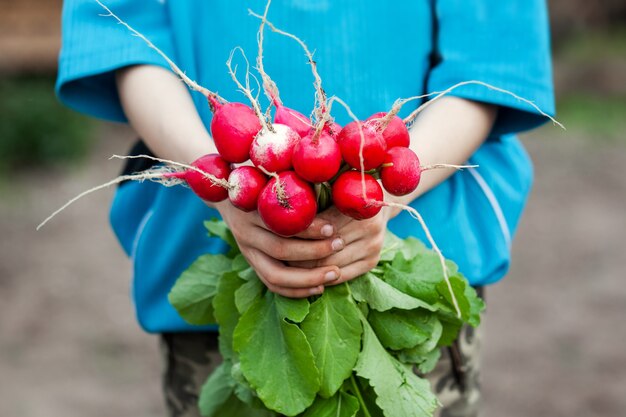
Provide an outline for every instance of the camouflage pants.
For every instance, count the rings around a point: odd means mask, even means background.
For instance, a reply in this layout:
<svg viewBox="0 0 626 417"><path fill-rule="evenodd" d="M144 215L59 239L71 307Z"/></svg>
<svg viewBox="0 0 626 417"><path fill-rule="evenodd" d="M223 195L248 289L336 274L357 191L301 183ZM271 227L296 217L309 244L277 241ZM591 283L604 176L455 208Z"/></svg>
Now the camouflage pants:
<svg viewBox="0 0 626 417"><path fill-rule="evenodd" d="M216 333L178 333L161 335L161 344L164 363L163 388L169 417L199 417L200 415L196 405L200 389L208 376L221 362ZM441 357L436 367L427 377L437 396L443 405L436 414L437 417L477 417L479 413L480 392L479 375L479 362L480 334L474 329L468 326L463 328L459 337L453 346L443 349Z"/></svg>

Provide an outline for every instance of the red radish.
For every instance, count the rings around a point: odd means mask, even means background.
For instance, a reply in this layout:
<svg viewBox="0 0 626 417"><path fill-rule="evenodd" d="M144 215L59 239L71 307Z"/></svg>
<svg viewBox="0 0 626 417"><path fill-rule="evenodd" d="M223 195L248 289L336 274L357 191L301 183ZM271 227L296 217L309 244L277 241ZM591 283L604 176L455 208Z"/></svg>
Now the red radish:
<svg viewBox="0 0 626 417"><path fill-rule="evenodd" d="M394 115L387 126L382 130L382 134L387 146L387 150L397 146L406 147L410 146L410 138L408 130L402 119L396 115ZM382 123L382 119L388 114L384 112L380 112L374 114L367 119L369 121L375 121L376 124Z"/></svg>
<svg viewBox="0 0 626 417"><path fill-rule="evenodd" d="M295 110L289 108L281 104L277 101L275 101L276 111L274 118L275 123L288 126L297 132L300 137L306 136L312 127L310 120L303 114Z"/></svg>
<svg viewBox="0 0 626 417"><path fill-rule="evenodd" d="M317 209L316 196L310 184L303 180L293 171L283 171L274 178L271 178L259 196L257 208L260 216L267 227L274 232L283 236L292 236L305 230L313 221L316 215Z"/></svg>
<svg viewBox="0 0 626 417"><path fill-rule="evenodd" d="M361 169L360 151L362 138L360 132L359 125L361 126L363 135L363 169L366 171L377 168L383 163L386 153L386 145L382 134L377 131L374 123L353 121L344 127L339 134L337 138L344 160L352 167L356 169Z"/></svg>
<svg viewBox="0 0 626 417"><path fill-rule="evenodd" d="M209 178L205 175L197 171L189 169L183 172L179 177L182 176L194 193L204 200L212 202L220 202L228 197L228 184L226 180L231 172L231 165L218 154L209 154L203 156L192 162L191 166L213 176L219 180L223 180L225 184L221 185L215 184L215 181Z"/></svg>
<svg viewBox="0 0 626 417"><path fill-rule="evenodd" d="M272 124L271 129L264 129L260 131L253 141L250 150L250 158L257 167L262 167L266 170L272 172L279 172L289 170L292 166L292 159L293 151L300 138L297 132L288 126L280 124Z"/></svg>
<svg viewBox="0 0 626 417"><path fill-rule="evenodd" d="M261 125L256 113L253 109L246 105L241 103L227 103L223 104L214 100L209 102L214 106L215 110L211 124L211 132L217 149L221 156L227 161L234 163L239 163L244 162L249 159L250 149L252 142L257 134L261 129Z"/></svg>
<svg viewBox="0 0 626 417"><path fill-rule="evenodd" d="M335 122L331 122L326 124L324 128L332 137L336 139L342 129L341 125Z"/></svg>
<svg viewBox="0 0 626 417"><path fill-rule="evenodd" d="M229 199L234 206L244 211L248 212L256 210L258 198L263 188L269 179L257 168L250 166L241 166L234 169L230 174L228 181L230 185L228 192Z"/></svg>
<svg viewBox="0 0 626 417"><path fill-rule="evenodd" d="M363 185L361 172L355 171L349 171L340 175L332 186L332 195L333 201L338 210L342 213L357 220L367 219L375 216L382 209L383 195L383 191L380 185L373 176L367 174L363 174L365 179L365 191L366 199L363 198Z"/></svg>
<svg viewBox="0 0 626 417"><path fill-rule="evenodd" d="M319 183L328 181L336 175L339 170L342 160L339 146L333 137L325 131L320 132L319 137L315 138L315 131L311 130L308 134L301 139L295 147L292 160L294 169L299 176L308 181L314 183Z"/></svg>
<svg viewBox="0 0 626 417"><path fill-rule="evenodd" d="M422 171L418 157L411 149L403 147L395 147L388 150L386 158L381 170L381 179L383 187L392 195L400 196L408 194L415 190L419 184Z"/></svg>

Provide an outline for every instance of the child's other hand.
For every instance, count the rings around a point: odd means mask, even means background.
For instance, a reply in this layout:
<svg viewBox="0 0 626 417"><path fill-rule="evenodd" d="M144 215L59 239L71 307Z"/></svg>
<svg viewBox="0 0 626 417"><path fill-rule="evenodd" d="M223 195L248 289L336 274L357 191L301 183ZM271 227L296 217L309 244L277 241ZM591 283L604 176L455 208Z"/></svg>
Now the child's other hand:
<svg viewBox="0 0 626 417"><path fill-rule="evenodd" d="M233 234L244 256L257 273L259 277L270 290L284 296L294 298L302 298L322 293L325 285L339 280L341 276L340 268L331 263L308 268L292 265L291 262L313 261L329 257L342 251L344 244L336 235L336 231L331 222L321 217L317 218L307 230L292 238L281 237L266 229L257 212L246 213L234 207L228 200L213 205L220 213ZM290 262L289 266L284 262Z"/></svg>
<svg viewBox="0 0 626 417"><path fill-rule="evenodd" d="M379 261L388 222L394 213L388 208L383 208L375 217L364 220L356 220L341 214L336 208L332 207L318 215L316 221L327 221L337 227L336 236L342 239L345 245L344 249L340 251L314 261L290 262L290 265L302 268L318 268L332 265L341 268L341 277L337 280L325 284L328 285L335 285L355 278L373 269Z"/></svg>

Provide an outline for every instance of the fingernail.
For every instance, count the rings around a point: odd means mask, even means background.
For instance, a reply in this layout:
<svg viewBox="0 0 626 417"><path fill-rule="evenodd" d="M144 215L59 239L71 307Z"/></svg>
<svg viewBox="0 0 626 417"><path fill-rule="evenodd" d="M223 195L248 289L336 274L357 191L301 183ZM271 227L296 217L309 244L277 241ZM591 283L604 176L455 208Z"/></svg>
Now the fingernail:
<svg viewBox="0 0 626 417"><path fill-rule="evenodd" d="M331 246L334 251L338 251L344 248L344 242L341 238L337 238L332 241Z"/></svg>
<svg viewBox="0 0 626 417"><path fill-rule="evenodd" d="M326 237L329 237L333 235L334 231L333 225L327 224L321 228L321 234Z"/></svg>
<svg viewBox="0 0 626 417"><path fill-rule="evenodd" d="M319 286L311 289L310 292L311 295L317 295L323 293L324 289L324 287L323 286Z"/></svg>
<svg viewBox="0 0 626 417"><path fill-rule="evenodd" d="M334 271L330 271L325 274L325 281L328 282L334 281L338 278L338 274Z"/></svg>

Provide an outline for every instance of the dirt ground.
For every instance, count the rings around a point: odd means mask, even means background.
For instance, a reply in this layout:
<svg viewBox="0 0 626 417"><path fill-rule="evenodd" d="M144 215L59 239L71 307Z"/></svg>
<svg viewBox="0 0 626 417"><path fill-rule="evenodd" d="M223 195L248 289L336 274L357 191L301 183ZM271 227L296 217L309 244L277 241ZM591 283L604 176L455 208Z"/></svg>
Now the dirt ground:
<svg viewBox="0 0 626 417"><path fill-rule="evenodd" d="M487 291L488 313L485 323L484 380L485 416L615 417L626 415L626 292L623 269L626 252L626 181L623 174L626 163L626 145L583 138L575 132L564 133L555 128L545 128L524 139L536 163L536 185L514 245L514 261L509 277ZM143 333L135 323L133 309L128 297L130 265L107 226L107 209L112 190L103 191L77 203L39 232L33 231L38 222L76 193L116 176L120 163L106 160L110 154L123 152L133 135L125 129L103 124L99 141L87 164L77 168L13 178L0 192L0 415L15 417L48 417L163 416L158 345L156 338Z"/></svg>

